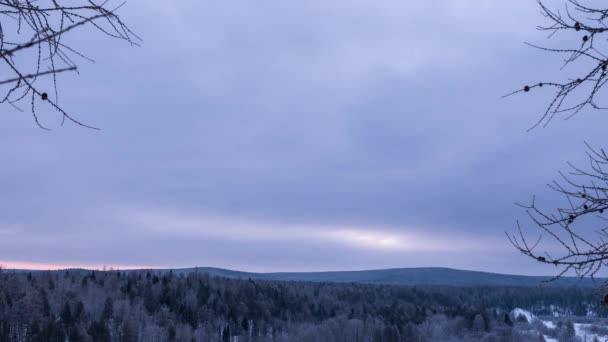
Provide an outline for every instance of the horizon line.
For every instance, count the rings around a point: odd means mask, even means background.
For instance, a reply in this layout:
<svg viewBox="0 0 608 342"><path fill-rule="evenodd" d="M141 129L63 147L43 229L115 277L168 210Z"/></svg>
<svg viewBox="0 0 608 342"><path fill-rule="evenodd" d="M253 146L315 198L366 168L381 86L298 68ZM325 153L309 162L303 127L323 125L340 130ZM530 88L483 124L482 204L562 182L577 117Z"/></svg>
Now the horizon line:
<svg viewBox="0 0 608 342"><path fill-rule="evenodd" d="M168 270L209 269L216 269L234 272L256 274L287 274L328 273L368 272L373 271L405 270L422 269L439 269L459 271L483 273L508 276L535 277L553 277L556 275L523 274L503 273L492 271L465 269L439 266L394 267L345 270L309 271L272 271L268 272L254 271L247 271L236 268L237 269L213 266L196 266L174 267L146 266L124 265L99 265L55 264L33 263L6 263L0 262L0 269L7 271L55 271L78 270L106 272L119 271L139 271L152 270L161 271ZM577 276L565 276L561 278L581 278ZM604 277L596 277L600 279Z"/></svg>

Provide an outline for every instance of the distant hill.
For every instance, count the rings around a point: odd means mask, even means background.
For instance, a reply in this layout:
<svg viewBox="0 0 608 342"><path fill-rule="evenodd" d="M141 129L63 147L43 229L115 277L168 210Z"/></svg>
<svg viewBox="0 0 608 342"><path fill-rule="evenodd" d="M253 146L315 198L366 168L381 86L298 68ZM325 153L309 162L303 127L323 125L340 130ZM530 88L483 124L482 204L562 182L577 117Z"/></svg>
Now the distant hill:
<svg viewBox="0 0 608 342"><path fill-rule="evenodd" d="M563 288L567 287L592 288L597 286L588 278L582 279L575 277L564 277L556 281L546 282L552 277L540 276L529 276L513 275L435 267L423 268L402 268L371 270L349 271L311 272L286 272L264 273L247 272L211 267L196 267L192 268L171 269L176 274L196 272L208 274L214 276L229 278L263 280L344 283L356 283L412 286L421 285L455 286L460 287L493 286L538 287L542 286ZM7 272L36 272L34 271L12 269ZM154 272L168 272L170 269L153 269ZM607 279L596 279L597 284L599 285ZM88 271L81 269L72 269L72 271Z"/></svg>
<svg viewBox="0 0 608 342"><path fill-rule="evenodd" d="M574 277L565 277L553 282L542 283L552 277L509 275L484 272L460 270L447 268L402 268L375 270L320 272L295 272L261 273L245 272L209 267L199 267L174 270L174 272L195 272L206 273L210 275L231 278L265 280L323 282L404 285L441 285L470 287L475 286L510 286L533 287L543 286L558 287L596 287L590 279L581 279ZM597 283L601 283L602 279L597 279Z"/></svg>

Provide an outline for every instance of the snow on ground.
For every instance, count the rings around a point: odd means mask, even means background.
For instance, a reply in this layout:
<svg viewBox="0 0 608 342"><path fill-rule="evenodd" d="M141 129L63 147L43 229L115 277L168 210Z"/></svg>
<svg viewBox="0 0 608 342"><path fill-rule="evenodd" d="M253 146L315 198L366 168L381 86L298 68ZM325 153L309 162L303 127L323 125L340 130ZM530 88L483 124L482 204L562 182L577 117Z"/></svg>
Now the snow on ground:
<svg viewBox="0 0 608 342"><path fill-rule="evenodd" d="M550 329L554 329L556 328L556 324L552 321L547 321L541 320L541 321L546 327Z"/></svg>
<svg viewBox="0 0 608 342"><path fill-rule="evenodd" d="M528 311L520 308L515 308L511 313L514 318L516 318L520 316L524 316L530 324L534 318L534 315Z"/></svg>
<svg viewBox="0 0 608 342"><path fill-rule="evenodd" d="M555 322L551 321L549 321L541 320L541 321L545 326L546 327L550 329L555 329L556 327L556 326ZM544 335L545 341L548 342L560 342L556 339L548 336L549 335Z"/></svg>
<svg viewBox="0 0 608 342"><path fill-rule="evenodd" d="M604 336L595 334L588 331L590 324L587 324L575 323L574 326L576 334L579 337L584 341L593 341L596 336L598 340L603 341L608 338L608 336Z"/></svg>
<svg viewBox="0 0 608 342"><path fill-rule="evenodd" d="M608 339L608 336L599 335L589 332L588 329L592 324L574 323L574 325L576 336L580 337L584 341L589 342L593 341L596 336L599 341L604 341ZM548 321L540 320L547 328L552 329L556 328L556 323L552 321ZM558 340L545 335L545 340L548 342L557 342Z"/></svg>
<svg viewBox="0 0 608 342"><path fill-rule="evenodd" d="M574 323L575 333L579 337L584 341L588 342L593 341L596 336L598 340L603 341L608 340L608 336L605 336L592 333L588 331L591 324L579 323ZM537 319L532 313L526 310L519 308L515 308L510 314L515 318L521 316L525 317L529 323ZM556 329L557 327L555 321L550 321L540 320L547 328L552 329ZM558 340L545 335L545 340L548 342L558 342Z"/></svg>

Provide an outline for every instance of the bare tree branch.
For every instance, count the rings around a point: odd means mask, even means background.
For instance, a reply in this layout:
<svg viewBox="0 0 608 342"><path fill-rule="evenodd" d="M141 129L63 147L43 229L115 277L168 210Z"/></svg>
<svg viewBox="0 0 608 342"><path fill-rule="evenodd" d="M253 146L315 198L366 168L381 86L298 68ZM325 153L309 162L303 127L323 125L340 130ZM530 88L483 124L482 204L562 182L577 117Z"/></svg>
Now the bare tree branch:
<svg viewBox="0 0 608 342"><path fill-rule="evenodd" d="M59 103L58 75L70 71L78 71L74 58L92 60L65 42L67 33L85 26L91 27L105 35L125 41L134 46L140 39L126 26L116 12L124 3L119 4L113 8L108 7L109 0L98 4L91 0L62 1L58 0L0 0L0 104L8 104L20 110L19 103L29 102L30 111L37 125L46 129L39 119L39 112L47 112L52 109L60 115L62 125L66 120L81 126L96 129L95 127L85 124L67 113ZM48 81L41 85L41 81L50 77L50 87Z"/></svg>
<svg viewBox="0 0 608 342"><path fill-rule="evenodd" d="M527 205L519 204L527 213L531 220L541 232L541 236L548 237L550 242L558 247L559 252L550 253L544 250L538 250L539 243L529 244L518 222L517 234L507 234L510 241L514 247L524 254L542 263L555 265L559 270L556 279L569 272L573 272L582 277L595 277L602 268L608 265L608 212L608 156L603 149L598 150L587 145L588 150L589 168L581 168L570 163L570 173L560 173L562 180L547 184L553 191L564 198L563 205L553 210L548 211L539 207L534 199ZM603 287L608 287L608 283L604 283Z"/></svg>
<svg viewBox="0 0 608 342"><path fill-rule="evenodd" d="M572 47L558 48L550 48L533 44L528 45L544 51L563 56L564 62L562 69L575 65L579 73L577 77L564 79L560 81L545 81L527 85L520 89L509 93L505 97L520 93L526 93L543 87L554 88L555 92L547 107L530 130L540 126L544 127L558 115L563 114L566 119L570 118L586 108L602 110L608 109L599 103L601 91L608 80L607 70L608 66L608 8L595 8L587 6L578 0L567 0L563 11L550 9L543 0L537 0L543 15L548 21L547 26L537 26L538 30L549 33L550 38L558 34L571 34L578 36L579 40L574 42Z"/></svg>

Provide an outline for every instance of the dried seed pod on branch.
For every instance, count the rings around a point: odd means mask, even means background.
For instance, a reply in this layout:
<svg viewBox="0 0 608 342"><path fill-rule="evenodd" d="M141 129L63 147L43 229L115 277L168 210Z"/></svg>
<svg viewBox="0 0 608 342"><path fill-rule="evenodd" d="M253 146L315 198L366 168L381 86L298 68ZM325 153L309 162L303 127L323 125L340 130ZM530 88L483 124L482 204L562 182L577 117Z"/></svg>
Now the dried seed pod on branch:
<svg viewBox="0 0 608 342"><path fill-rule="evenodd" d="M599 109L603 110L608 109L600 102L603 88L608 80L608 8L596 8L588 6L577 0L566 0L565 7L560 10L555 10L548 7L544 1L537 0L543 15L548 21L547 25L537 27L538 30L549 33L549 38L554 38L558 35L566 36L571 43L561 48L552 48L526 43L531 46L547 52L563 56L564 60L561 72L567 68L574 69L575 77L561 76L562 79L538 82L526 85L520 89L504 96L508 96L523 92L528 93L542 87L556 90L548 105L531 129L541 126L545 126L558 115L563 114L566 118L570 118L586 108Z"/></svg>
<svg viewBox="0 0 608 342"><path fill-rule="evenodd" d="M608 263L608 211L608 155L602 148L593 148L587 144L588 167L580 167L569 163L570 171L561 174L561 179L548 185L563 201L561 205L549 210L540 207L535 199L528 205L523 205L534 225L542 233L538 239L528 239L518 221L518 231L514 234L507 234L512 244L522 253L541 263L554 265L558 268L557 275L552 279L557 279L564 275L573 273L581 277L595 277ZM601 102L606 94L602 93L608 79L608 6L600 7L587 5L593 1L564 0L564 6L561 10L551 9L544 0L537 0L542 13L548 21L548 25L537 27L542 31L548 32L551 39L559 37L558 44L571 44L562 48L551 48L528 44L548 53L565 57L562 69L574 73L574 77L557 76L558 81L544 81L527 85L507 96L519 93L530 93L542 87L556 90L545 110L532 127L545 126L559 115L569 118L586 109L607 110ZM603 283L604 288L608 287L608 283Z"/></svg>
<svg viewBox="0 0 608 342"><path fill-rule="evenodd" d="M0 103L10 105L23 112L23 105L28 106L36 124L42 128L46 128L39 119L39 111L52 110L60 114L62 124L67 120L84 127L95 128L78 120L58 104L59 90L57 82L59 74L78 71L76 60L81 59L90 60L87 56L69 43L69 33L87 27L91 27L107 36L125 41L136 46L139 39L126 25L117 14L117 11L124 3L111 7L110 0L98 4L91 0L64 1L54 0L33 1L29 0L0 0ZM46 85L39 85L44 80Z"/></svg>
<svg viewBox="0 0 608 342"><path fill-rule="evenodd" d="M567 173L560 173L562 180L553 182L548 186L563 199L563 205L551 210L546 210L540 207L534 199L529 205L521 205L526 211L531 220L542 233L542 237L549 237L549 250L539 248L540 238L533 243L529 241L518 222L518 233L509 235L510 242L522 253L542 263L555 265L560 268L555 280L571 271L581 277L595 277L602 268L608 265L608 217L604 216L608 213L608 154L602 149L595 149L587 145L588 151L589 167L582 168L569 163L571 170Z"/></svg>

